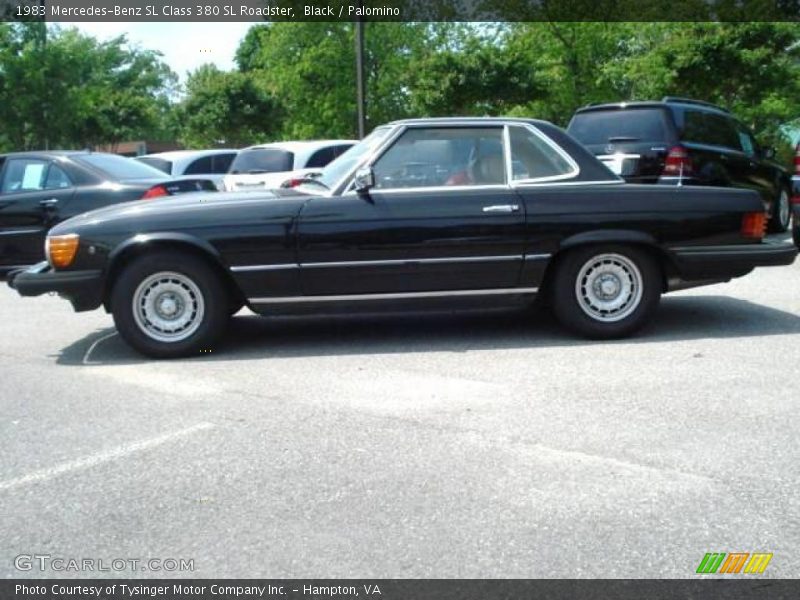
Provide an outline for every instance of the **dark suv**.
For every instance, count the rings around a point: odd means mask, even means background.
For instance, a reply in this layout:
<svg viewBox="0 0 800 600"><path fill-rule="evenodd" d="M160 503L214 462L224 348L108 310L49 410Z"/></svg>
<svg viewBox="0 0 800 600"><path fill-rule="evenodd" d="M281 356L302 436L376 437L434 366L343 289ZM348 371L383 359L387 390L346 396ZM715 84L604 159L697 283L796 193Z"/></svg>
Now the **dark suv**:
<svg viewBox="0 0 800 600"><path fill-rule="evenodd" d="M774 161L774 149L760 147L749 130L726 110L706 102L674 97L666 97L659 101L636 102L592 105L577 110L568 127L568 132L581 142L617 174L632 183L653 183L687 185L706 185L755 189L762 195L769 218L769 229L774 232L785 232L790 223L790 174Z"/></svg>

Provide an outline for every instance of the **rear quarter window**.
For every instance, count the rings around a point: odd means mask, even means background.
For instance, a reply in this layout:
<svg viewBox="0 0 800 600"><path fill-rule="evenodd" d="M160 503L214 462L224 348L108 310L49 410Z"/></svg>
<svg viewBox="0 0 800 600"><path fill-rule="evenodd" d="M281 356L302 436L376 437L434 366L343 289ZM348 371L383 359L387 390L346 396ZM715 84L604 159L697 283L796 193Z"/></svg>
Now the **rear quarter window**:
<svg viewBox="0 0 800 600"><path fill-rule="evenodd" d="M161 171L166 174L171 174L172 168L172 163L169 161L164 159L153 157L137 157L136 160L143 163L155 168Z"/></svg>
<svg viewBox="0 0 800 600"><path fill-rule="evenodd" d="M197 159L188 165L184 171L184 175L203 174L208 174L212 172L212 156L206 156Z"/></svg>
<svg viewBox="0 0 800 600"><path fill-rule="evenodd" d="M665 142L669 136L667 117L665 110L657 108L630 108L622 109L589 111L576 114L573 118L568 128L568 132L579 141L585 145L604 145L614 141L621 142Z"/></svg>

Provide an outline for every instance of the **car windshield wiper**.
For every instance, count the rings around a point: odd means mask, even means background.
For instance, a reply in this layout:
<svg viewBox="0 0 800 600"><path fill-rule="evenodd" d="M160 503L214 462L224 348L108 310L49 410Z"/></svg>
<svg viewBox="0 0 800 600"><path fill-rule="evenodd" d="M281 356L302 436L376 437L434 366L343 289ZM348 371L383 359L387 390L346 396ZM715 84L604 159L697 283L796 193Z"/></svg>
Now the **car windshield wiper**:
<svg viewBox="0 0 800 600"><path fill-rule="evenodd" d="M247 174L262 174L268 173L272 172L264 169L251 169L247 171Z"/></svg>
<svg viewBox="0 0 800 600"><path fill-rule="evenodd" d="M639 141L640 138L636 137L626 136L614 136L608 138L607 142L611 143L616 142L630 142Z"/></svg>

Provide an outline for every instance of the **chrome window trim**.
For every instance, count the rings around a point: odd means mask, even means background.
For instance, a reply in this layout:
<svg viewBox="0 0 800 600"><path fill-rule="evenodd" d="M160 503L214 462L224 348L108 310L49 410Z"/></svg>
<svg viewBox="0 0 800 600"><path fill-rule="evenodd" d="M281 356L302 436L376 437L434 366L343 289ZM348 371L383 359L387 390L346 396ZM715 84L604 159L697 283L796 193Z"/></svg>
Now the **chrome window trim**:
<svg viewBox="0 0 800 600"><path fill-rule="evenodd" d="M441 192L447 192L485 190L509 190L510 186L503 184L487 184L485 185L444 186L409 187L405 188L375 189L373 193L380 194L394 194L412 192L430 192L434 191ZM357 192L349 190L342 194L342 196L348 196L357 195Z"/></svg>
<svg viewBox="0 0 800 600"><path fill-rule="evenodd" d="M382 154L386 146L390 144L406 130L408 126L402 125L393 125L390 129L385 138L374 148L372 152L366 155L363 160L355 164L351 171L344 175L331 189L329 195L332 196L341 196L350 191L353 185L353 179L356 171L364 166L371 166L376 158Z"/></svg>
<svg viewBox="0 0 800 600"><path fill-rule="evenodd" d="M619 180L582 181L569 182L569 181L556 182L525 180L522 182L516 182L511 188L524 187L566 186L604 185L608 185L612 184L617 185L625 184L624 180L620 178Z"/></svg>
<svg viewBox="0 0 800 600"><path fill-rule="evenodd" d="M470 296L505 295L530 294L539 292L537 287L529 288L496 288L473 290L459 290L416 292L385 293L373 294L327 295L313 296L271 297L262 297L248 298L248 302L252 304L310 303L319 302L356 301L403 299L434 298Z"/></svg>
<svg viewBox="0 0 800 600"><path fill-rule="evenodd" d="M392 143L409 129L435 128L440 129L462 129L466 128L497 129L501 131L501 140L504 136L504 132L508 125L500 122L487 124L469 123L430 124L420 123L405 124L399 127L399 132L393 135L387 136L387 144L381 144L372 155L360 165L372 167L389 148L389 136ZM460 186L433 186L383 189L379 188L374 188L375 193L388 193L400 191L419 191L481 189L493 188L502 189L510 189L508 173L506 173L506 182L502 184L495 184ZM340 194L342 196L357 193L352 189L353 181L349 185L345 185ZM506 162L511 159L507 156L507 150L503 141L504 157ZM353 176L358 167L351 172L349 176Z"/></svg>
<svg viewBox="0 0 800 600"><path fill-rule="evenodd" d="M513 182L513 161L511 153L510 128L509 124L505 124L503 130L503 144L505 159L506 179L506 183L509 187Z"/></svg>
<svg viewBox="0 0 800 600"><path fill-rule="evenodd" d="M580 173L580 167L570 154L563 149L553 140L533 125L528 123L508 124L507 128L514 127L519 127L528 130L538 137L548 145L572 167L572 171L568 173L557 175L516 180L511 180L512 187L522 184L531 183L541 183L553 181L558 181L576 178ZM513 157L511 153L510 140L510 130L509 133L509 160L513 166Z"/></svg>

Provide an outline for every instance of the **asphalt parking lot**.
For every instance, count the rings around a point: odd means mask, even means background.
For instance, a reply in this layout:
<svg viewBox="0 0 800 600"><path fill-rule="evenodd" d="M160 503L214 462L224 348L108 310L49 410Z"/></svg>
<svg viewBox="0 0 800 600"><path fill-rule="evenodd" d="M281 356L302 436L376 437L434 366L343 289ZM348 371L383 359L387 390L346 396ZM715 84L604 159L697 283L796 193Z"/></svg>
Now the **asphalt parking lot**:
<svg viewBox="0 0 800 600"><path fill-rule="evenodd" d="M800 300L800 263L790 267L761 269L742 280L665 296L653 326L633 340L597 343L570 338L547 315L518 312L288 319L262 319L242 310L222 344L212 353L188 360L156 362L140 358L115 336L111 317L100 311L77 315L59 298L21 299L3 284L0 299L3 335L0 382L0 576L393 577L691 577L706 552L772 552L774 556L763 577L795 577L800 571ZM194 572L62 572L15 569L15 556L33 554L82 559L193 559Z"/></svg>

